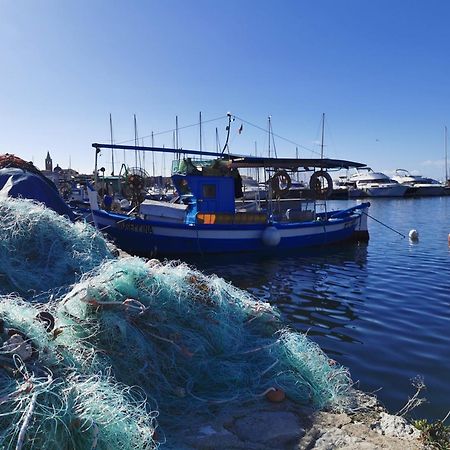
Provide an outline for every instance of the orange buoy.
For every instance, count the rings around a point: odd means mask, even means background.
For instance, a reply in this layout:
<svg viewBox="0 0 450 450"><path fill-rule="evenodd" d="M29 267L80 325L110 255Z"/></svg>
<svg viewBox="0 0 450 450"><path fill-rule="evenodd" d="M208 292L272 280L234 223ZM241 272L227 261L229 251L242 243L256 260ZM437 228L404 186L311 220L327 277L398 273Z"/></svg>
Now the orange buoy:
<svg viewBox="0 0 450 450"><path fill-rule="evenodd" d="M286 396L285 392L281 389L276 388L272 388L271 390L266 393L266 398L270 401L276 403L281 402L285 400Z"/></svg>

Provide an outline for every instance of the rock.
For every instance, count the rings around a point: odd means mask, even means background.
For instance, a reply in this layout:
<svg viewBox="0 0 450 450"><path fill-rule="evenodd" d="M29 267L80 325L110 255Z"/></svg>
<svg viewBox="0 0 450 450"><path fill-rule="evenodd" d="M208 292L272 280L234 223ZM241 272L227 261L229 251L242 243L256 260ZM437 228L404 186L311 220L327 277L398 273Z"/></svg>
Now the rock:
<svg viewBox="0 0 450 450"><path fill-rule="evenodd" d="M186 436L184 440L188 445L196 449L203 450L209 450L231 448L239 448L242 443L237 436L231 433L224 428L216 425L208 425L210 424L200 426L196 433L190 436Z"/></svg>
<svg viewBox="0 0 450 450"><path fill-rule="evenodd" d="M198 424L181 431L177 438L184 444L175 448L202 450L294 450L390 450L394 449L409 450L418 450L423 448L419 438L420 433L402 418L387 414L376 402L370 401L364 403L365 407L360 409L357 414L335 413L314 410L296 405L288 400L281 403L259 402L249 403L221 411L219 408L207 417L199 418Z"/></svg>
<svg viewBox="0 0 450 450"><path fill-rule="evenodd" d="M272 448L282 448L287 444L296 442L306 433L300 422L298 416L290 412L272 412L264 411L251 414L236 420L233 427L230 431L234 432L242 441L264 444Z"/></svg>
<svg viewBox="0 0 450 450"><path fill-rule="evenodd" d="M319 412L314 416L312 426L300 441L297 450L369 450L388 449L417 450L421 447L416 437L411 435L411 439L406 440L403 435L384 435L374 430L370 420L364 421L352 422L353 418L345 414L336 414ZM387 414L383 421L390 424L393 416ZM368 413L367 418L371 419L372 415ZM364 417L361 414L358 418Z"/></svg>
<svg viewBox="0 0 450 450"><path fill-rule="evenodd" d="M415 428L411 425L403 418L398 416L394 416L383 412L380 415L379 421L372 425L372 429L383 435L400 438L407 439L418 439L420 435L420 431Z"/></svg>

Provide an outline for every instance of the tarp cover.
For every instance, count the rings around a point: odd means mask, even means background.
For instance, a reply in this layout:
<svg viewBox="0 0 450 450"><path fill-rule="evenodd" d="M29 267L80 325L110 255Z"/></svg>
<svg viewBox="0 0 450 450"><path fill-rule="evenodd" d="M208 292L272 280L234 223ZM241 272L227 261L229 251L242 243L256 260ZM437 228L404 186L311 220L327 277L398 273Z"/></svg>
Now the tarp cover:
<svg viewBox="0 0 450 450"><path fill-rule="evenodd" d="M75 215L64 201L54 185L50 180L46 180L40 176L19 168L4 168L0 170L0 196L5 197L10 197L32 199L42 203L62 215L68 216L71 220L75 220Z"/></svg>

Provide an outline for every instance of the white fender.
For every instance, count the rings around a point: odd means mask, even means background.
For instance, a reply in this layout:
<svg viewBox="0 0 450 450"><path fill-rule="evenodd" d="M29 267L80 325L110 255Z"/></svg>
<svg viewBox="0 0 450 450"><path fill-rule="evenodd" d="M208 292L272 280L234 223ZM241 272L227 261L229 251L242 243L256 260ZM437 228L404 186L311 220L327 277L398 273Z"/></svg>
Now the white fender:
<svg viewBox="0 0 450 450"><path fill-rule="evenodd" d="M281 236L279 231L276 227L272 226L267 226L269 227L265 228L262 234L262 239L263 243L267 246L274 247L278 245L281 239Z"/></svg>

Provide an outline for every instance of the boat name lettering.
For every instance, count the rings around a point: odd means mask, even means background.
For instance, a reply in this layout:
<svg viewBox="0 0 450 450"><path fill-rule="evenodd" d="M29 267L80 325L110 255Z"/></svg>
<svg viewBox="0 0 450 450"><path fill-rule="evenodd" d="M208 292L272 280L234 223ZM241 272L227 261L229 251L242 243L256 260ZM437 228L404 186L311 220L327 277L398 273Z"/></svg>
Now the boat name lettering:
<svg viewBox="0 0 450 450"><path fill-rule="evenodd" d="M150 234L153 232L152 227L151 225L145 224L134 223L129 221L125 221L123 222L117 223L117 227L121 230L134 232Z"/></svg>

